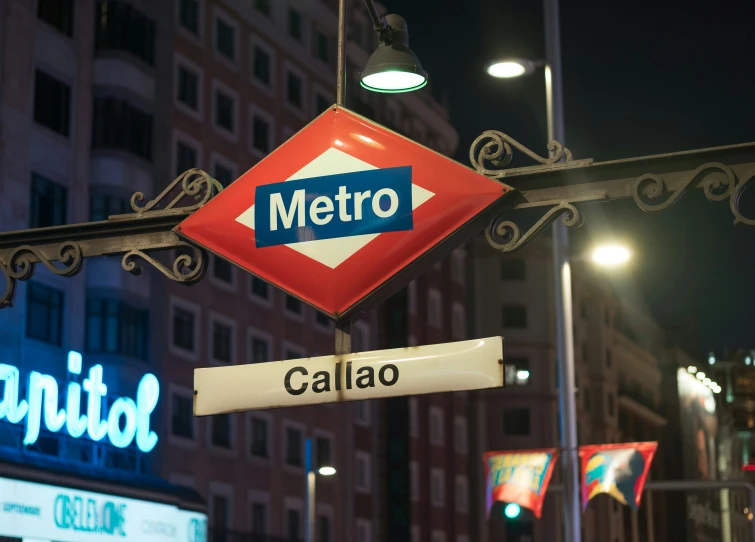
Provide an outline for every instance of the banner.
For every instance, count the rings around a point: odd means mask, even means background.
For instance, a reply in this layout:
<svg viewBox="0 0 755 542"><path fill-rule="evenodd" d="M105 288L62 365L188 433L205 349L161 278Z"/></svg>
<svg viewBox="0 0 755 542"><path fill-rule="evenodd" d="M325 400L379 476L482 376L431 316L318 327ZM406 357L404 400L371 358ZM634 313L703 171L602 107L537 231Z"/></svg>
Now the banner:
<svg viewBox="0 0 755 542"><path fill-rule="evenodd" d="M581 462L582 482L582 505L584 510L589 502L595 495L603 493L609 494L624 505L628 505L635 509L639 507L643 489L657 446L657 442L645 442L643 443L630 443L580 446L579 453Z"/></svg>
<svg viewBox="0 0 755 542"><path fill-rule="evenodd" d="M494 502L498 501L517 504L532 511L536 518L540 518L543 504L547 489L559 452L555 449L541 449L539 450L509 451L488 452L484 454L483 458L487 483L487 513L489 514L493 506Z"/></svg>

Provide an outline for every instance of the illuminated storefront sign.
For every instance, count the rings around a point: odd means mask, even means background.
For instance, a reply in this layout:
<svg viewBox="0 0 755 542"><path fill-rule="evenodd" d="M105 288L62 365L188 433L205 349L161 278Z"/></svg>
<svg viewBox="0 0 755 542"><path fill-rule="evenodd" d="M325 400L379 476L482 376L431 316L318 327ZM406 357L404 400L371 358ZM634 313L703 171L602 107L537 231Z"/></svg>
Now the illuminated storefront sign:
<svg viewBox="0 0 755 542"><path fill-rule="evenodd" d="M149 373L143 376L137 387L136 400L125 397L116 398L108 412L103 411L103 400L107 395L107 386L103 382L103 366L93 365L82 383L68 382L65 400L65 408L59 409L59 386L54 377L34 371L29 374L26 399L20 399L20 373L18 368L10 365L0 364L0 382L4 382L4 392L0 399L0 420L5 419L12 424L20 424L26 419L26 429L23 442L29 446L37 441L43 419L46 428L52 432L57 432L64 428L71 437L80 438L86 433L93 441L101 441L107 436L110 443L119 448L126 448L135 440L139 450L146 453L153 450L158 440L157 434L150 430L150 417L156 406L159 396L159 384L156 377ZM80 375L82 370L82 355L72 350L68 355L67 369L71 375ZM82 396L84 391L87 395L85 409L87 413L82 413Z"/></svg>
<svg viewBox="0 0 755 542"><path fill-rule="evenodd" d="M178 508L172 505L16 480L0 478L0 540L10 537L25 540L52 540L86 542L207 542L207 517L202 513Z"/></svg>

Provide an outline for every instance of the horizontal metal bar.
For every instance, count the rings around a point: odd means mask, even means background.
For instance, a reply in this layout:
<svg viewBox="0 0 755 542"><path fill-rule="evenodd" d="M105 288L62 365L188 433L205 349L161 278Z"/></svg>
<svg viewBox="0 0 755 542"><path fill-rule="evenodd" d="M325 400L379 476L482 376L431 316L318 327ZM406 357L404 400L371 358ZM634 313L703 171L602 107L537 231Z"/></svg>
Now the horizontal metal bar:
<svg viewBox="0 0 755 542"><path fill-rule="evenodd" d="M755 485L749 482L741 480L665 480L655 481L651 480L646 482L644 488L645 491L694 491L707 490L738 489L749 490L751 494L755 494ZM557 493L563 492L563 484L550 484L547 491Z"/></svg>

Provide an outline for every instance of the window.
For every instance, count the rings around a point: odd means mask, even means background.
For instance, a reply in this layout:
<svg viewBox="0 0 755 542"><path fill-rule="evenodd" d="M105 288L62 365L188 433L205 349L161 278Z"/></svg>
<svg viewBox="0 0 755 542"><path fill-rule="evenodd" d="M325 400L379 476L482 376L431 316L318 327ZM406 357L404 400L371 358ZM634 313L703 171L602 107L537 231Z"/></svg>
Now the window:
<svg viewBox="0 0 755 542"><path fill-rule="evenodd" d="M251 363L261 363L270 361L269 341L262 338L252 336L250 346L251 354Z"/></svg>
<svg viewBox="0 0 755 542"><path fill-rule="evenodd" d="M288 70L287 74L286 97L288 103L301 110L303 107L303 82L301 77Z"/></svg>
<svg viewBox="0 0 755 542"><path fill-rule="evenodd" d="M130 207L128 198L105 194L92 194L90 198L90 221L99 221L106 220L109 216L129 213L134 211Z"/></svg>
<svg viewBox="0 0 755 542"><path fill-rule="evenodd" d="M301 315L303 310L302 304L300 300L294 297L287 294L286 296L285 307L286 311L297 315Z"/></svg>
<svg viewBox="0 0 755 542"><path fill-rule="evenodd" d="M318 518L318 542L331 542L331 522L329 517L320 515Z"/></svg>
<svg viewBox="0 0 755 542"><path fill-rule="evenodd" d="M285 460L287 465L298 467L303 467L302 454L302 449L303 443L301 430L288 426L285 430Z"/></svg>
<svg viewBox="0 0 755 542"><path fill-rule="evenodd" d="M226 188L233 182L234 173L232 169L221 164L216 162L214 166L214 178L224 187L222 188Z"/></svg>
<svg viewBox="0 0 755 542"><path fill-rule="evenodd" d="M507 328L527 328L527 307L523 305L504 305L502 311L502 327Z"/></svg>
<svg viewBox="0 0 755 542"><path fill-rule="evenodd" d="M139 308L121 300L95 297L88 297L86 304L86 349L88 353L97 353L116 354L146 361L148 354L148 344L149 314L147 310Z"/></svg>
<svg viewBox="0 0 755 542"><path fill-rule="evenodd" d="M316 437L316 455L317 467L329 466L333 466L333 463L331 455L331 439L326 437Z"/></svg>
<svg viewBox="0 0 755 542"><path fill-rule="evenodd" d="M66 223L67 200L67 188L62 185L44 177L36 173L32 172L31 179L31 194L30 227L35 228L57 226L62 225Z"/></svg>
<svg viewBox="0 0 755 542"><path fill-rule="evenodd" d="M143 61L150 66L154 65L156 25L153 20L130 4L119 1L110 0L97 2L95 17L96 24L95 31L95 51L124 51Z"/></svg>
<svg viewBox="0 0 755 542"><path fill-rule="evenodd" d="M428 311L427 320L429 325L436 328L442 328L442 297L441 292L435 289L428 289Z"/></svg>
<svg viewBox="0 0 755 542"><path fill-rule="evenodd" d="M521 280L525 280L525 261L522 259L514 259L506 258L501 260L501 279L506 281Z"/></svg>
<svg viewBox="0 0 755 542"><path fill-rule="evenodd" d="M355 488L358 492L367 493L371 492L371 457L369 453L362 451L357 451L355 457L355 468L356 472L355 483Z"/></svg>
<svg viewBox="0 0 755 542"><path fill-rule="evenodd" d="M267 535L267 504L260 502L253 502L251 506L251 531L252 535Z"/></svg>
<svg viewBox="0 0 755 542"><path fill-rule="evenodd" d="M614 416L615 414L615 403L614 394L609 392L607 396L607 402L608 412L609 416Z"/></svg>
<svg viewBox="0 0 755 542"><path fill-rule="evenodd" d="M173 335L172 337L173 345L182 349L194 352L196 347L195 342L195 336L196 318L194 313L181 307L175 306L173 309Z"/></svg>
<svg viewBox="0 0 755 542"><path fill-rule="evenodd" d="M410 437L415 438L419 437L419 412L418 399L415 397L409 397L409 413L410 417L409 422L409 427Z"/></svg>
<svg viewBox="0 0 755 542"><path fill-rule="evenodd" d="M271 124L269 120L258 114L253 114L251 123L252 127L252 132L251 136L253 149L261 153L266 154L270 152L271 148Z"/></svg>
<svg viewBox="0 0 755 542"><path fill-rule="evenodd" d="M35 282L28 282L27 287L27 302L26 337L59 346L62 346L62 329L64 293L57 289Z"/></svg>
<svg viewBox="0 0 755 542"><path fill-rule="evenodd" d="M152 160L152 151L153 117L124 100L113 97L95 97L94 102L92 145L93 149L117 149L126 151L140 158L150 161Z"/></svg>
<svg viewBox="0 0 755 542"><path fill-rule="evenodd" d="M327 35L318 30L316 32L315 53L317 58L326 64L330 64L330 41Z"/></svg>
<svg viewBox="0 0 755 542"><path fill-rule="evenodd" d="M257 277L251 277L251 283L250 288L252 296L260 299L261 300L270 301L271 297L271 290L269 285L263 280Z"/></svg>
<svg viewBox="0 0 755 542"><path fill-rule="evenodd" d="M526 436L530 434L530 412L528 408L506 408L503 412L503 434L506 436Z"/></svg>
<svg viewBox="0 0 755 542"><path fill-rule="evenodd" d="M215 90L215 124L231 133L235 132L234 118L235 102L234 98L220 90Z"/></svg>
<svg viewBox="0 0 755 542"><path fill-rule="evenodd" d="M301 520L301 515L299 510L292 509L288 509L286 514L287 522L286 526L287 540L291 542L297 542L300 540Z"/></svg>
<svg viewBox="0 0 755 542"><path fill-rule="evenodd" d="M297 40L302 41L302 18L301 13L294 9L290 7L288 15L288 32L290 36Z"/></svg>
<svg viewBox="0 0 755 542"><path fill-rule="evenodd" d="M529 360L527 357L512 357L505 360L505 380L507 385L514 385L523 386L528 384L530 379Z"/></svg>
<svg viewBox="0 0 755 542"><path fill-rule="evenodd" d="M177 97L178 101L193 110L198 112L199 102L199 75L184 65L178 65Z"/></svg>
<svg viewBox="0 0 755 542"><path fill-rule="evenodd" d="M231 447L231 419L229 414L223 414L219 415L211 416L211 444L216 447L230 449Z"/></svg>
<svg viewBox="0 0 755 542"><path fill-rule="evenodd" d="M438 468L432 468L430 474L430 487L431 505L434 507L441 507L445 506L445 475L444 471Z"/></svg>
<svg viewBox="0 0 755 542"><path fill-rule="evenodd" d="M445 437L444 416L444 412L442 408L435 406L431 406L429 410L429 429L430 433L429 436L431 444L438 445L443 445Z"/></svg>
<svg viewBox="0 0 755 542"><path fill-rule="evenodd" d="M330 329L332 324L332 320L328 316L323 313L319 311L315 311L315 321L318 326L326 329Z"/></svg>
<svg viewBox="0 0 755 542"><path fill-rule="evenodd" d="M456 416L454 420L454 448L456 453L462 454L466 454L468 449L468 444L467 421L464 417Z"/></svg>
<svg viewBox="0 0 755 542"><path fill-rule="evenodd" d="M221 18L216 18L215 22L216 24L216 43L215 43L217 51L231 61L235 61L235 51L236 47L235 40L235 33L236 29Z"/></svg>
<svg viewBox="0 0 755 542"><path fill-rule="evenodd" d="M366 426L370 424L370 404L369 400L363 400L355 402L355 406L356 414L355 419L358 424Z"/></svg>
<svg viewBox="0 0 755 542"><path fill-rule="evenodd" d="M212 529L217 533L222 533L224 536L228 528L229 522L228 516L229 514L228 498L224 496L216 495L212 497Z"/></svg>
<svg viewBox="0 0 755 542"><path fill-rule="evenodd" d="M231 364L233 355L233 328L229 325L216 321L212 322L212 356L215 361L227 364Z"/></svg>
<svg viewBox="0 0 755 542"><path fill-rule="evenodd" d="M193 440L194 438L193 399L189 396L174 394L172 398L172 408L171 431L173 435L184 438Z"/></svg>
<svg viewBox="0 0 755 542"><path fill-rule="evenodd" d="M198 35L199 33L199 0L179 0L179 20L181 25L192 33Z"/></svg>
<svg viewBox="0 0 755 542"><path fill-rule="evenodd" d="M218 256L213 256L213 277L221 282L231 284L233 283L233 266L230 262L223 258Z"/></svg>
<svg viewBox="0 0 755 542"><path fill-rule="evenodd" d="M270 435L269 434L269 422L267 419L257 416L252 416L250 423L251 438L250 447L250 452L253 457L267 459L270 457L269 450Z"/></svg>
<svg viewBox="0 0 755 542"><path fill-rule="evenodd" d="M468 481L466 476L457 475L455 479L455 507L457 512L468 512Z"/></svg>
<svg viewBox="0 0 755 542"><path fill-rule="evenodd" d="M272 82L272 65L271 52L266 48L258 44L254 44L252 53L253 63L253 75L256 80L266 86L271 86Z"/></svg>
<svg viewBox="0 0 755 542"><path fill-rule="evenodd" d="M325 111L329 108L331 104L329 100L322 95L317 92L315 99L315 114L319 114Z"/></svg>
<svg viewBox="0 0 755 542"><path fill-rule="evenodd" d="M372 526L370 521L360 518L356 520L355 524L356 530L356 542L371 542L372 538Z"/></svg>
<svg viewBox="0 0 755 542"><path fill-rule="evenodd" d="M465 280L465 261L466 255L463 248L454 250L451 256L451 276L453 281L459 284L464 284Z"/></svg>
<svg viewBox="0 0 755 542"><path fill-rule="evenodd" d="M38 0L38 7L37 14L39 19L44 21L68 36L72 36L73 24L73 0Z"/></svg>
<svg viewBox="0 0 755 542"><path fill-rule="evenodd" d="M34 121L67 137L69 134L71 87L41 70L36 70L35 75Z"/></svg>
<svg viewBox="0 0 755 542"><path fill-rule="evenodd" d="M197 150L186 144L178 140L176 150L176 176L179 176L188 170L198 166Z"/></svg>
<svg viewBox="0 0 755 542"><path fill-rule="evenodd" d="M605 353L605 359L606 367L610 368L611 366L612 368L612 353L610 349L607 349Z"/></svg>
<svg viewBox="0 0 755 542"><path fill-rule="evenodd" d="M270 16L271 10L270 0L254 0L254 5L255 9L261 13L266 16Z"/></svg>
<svg viewBox="0 0 755 542"><path fill-rule="evenodd" d="M452 309L452 336L456 339L463 339L465 336L465 311L464 306L460 303L454 302Z"/></svg>
<svg viewBox="0 0 755 542"><path fill-rule="evenodd" d="M420 498L419 475L418 465L416 461L410 461L409 467L410 475L410 498L412 502L417 502Z"/></svg>

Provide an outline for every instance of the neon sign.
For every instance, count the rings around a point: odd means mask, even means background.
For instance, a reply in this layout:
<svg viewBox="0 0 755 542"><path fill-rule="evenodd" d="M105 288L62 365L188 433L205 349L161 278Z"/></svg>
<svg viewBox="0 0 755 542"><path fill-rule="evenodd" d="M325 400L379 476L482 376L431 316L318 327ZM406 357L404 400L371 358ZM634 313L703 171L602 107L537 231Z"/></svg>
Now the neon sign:
<svg viewBox="0 0 755 542"><path fill-rule="evenodd" d="M33 371L28 376L27 399L19 399L20 375L18 368L0 363L0 382L4 381L4 392L0 400L0 420L6 419L12 424L19 424L26 418L26 429L23 442L26 446L37 442L43 418L47 430L58 433L64 426L71 437L80 439L86 432L92 440L99 442L107 436L110 443L119 448L126 448L135 440L139 450L148 454L158 442L158 435L150 429L150 416L156 406L159 396L159 383L153 373L144 375L137 386L136 401L126 397L116 398L107 414L102 408L103 400L107 395L107 387L103 382L103 367L99 365L92 366L82 384L75 382L68 382L65 409L58 409L59 401L58 383L52 376ZM82 356L79 352L69 351L67 364L68 372L80 376L82 368ZM86 414L82 413L82 388L87 393Z"/></svg>

